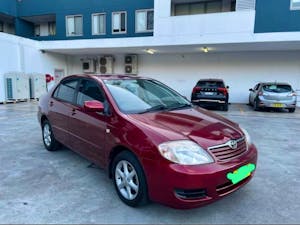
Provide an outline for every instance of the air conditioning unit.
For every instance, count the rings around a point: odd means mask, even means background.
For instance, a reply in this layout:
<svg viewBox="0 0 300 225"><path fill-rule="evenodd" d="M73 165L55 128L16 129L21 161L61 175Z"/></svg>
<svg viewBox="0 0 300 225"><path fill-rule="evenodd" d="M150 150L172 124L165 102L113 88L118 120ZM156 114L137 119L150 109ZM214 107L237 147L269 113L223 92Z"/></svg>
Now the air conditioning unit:
<svg viewBox="0 0 300 225"><path fill-rule="evenodd" d="M101 56L99 60L99 70L101 74L113 74L114 64L114 60L113 56Z"/></svg>
<svg viewBox="0 0 300 225"><path fill-rule="evenodd" d="M82 62L82 68L84 73L95 73L96 67L94 59L83 59Z"/></svg>
<svg viewBox="0 0 300 225"><path fill-rule="evenodd" d="M11 72L13 73L8 73L4 75L5 87L5 92L6 100L20 100L29 99L30 95L29 84L29 77L24 74L25 73L17 72Z"/></svg>
<svg viewBox="0 0 300 225"><path fill-rule="evenodd" d="M30 79L30 98L38 99L44 94L47 92L46 83L45 75L43 74L35 73L31 73L33 74L28 74L28 75Z"/></svg>
<svg viewBox="0 0 300 225"><path fill-rule="evenodd" d="M125 63L124 61L125 65L125 74L136 74L134 75L138 74L138 56L136 55L126 55L125 58Z"/></svg>

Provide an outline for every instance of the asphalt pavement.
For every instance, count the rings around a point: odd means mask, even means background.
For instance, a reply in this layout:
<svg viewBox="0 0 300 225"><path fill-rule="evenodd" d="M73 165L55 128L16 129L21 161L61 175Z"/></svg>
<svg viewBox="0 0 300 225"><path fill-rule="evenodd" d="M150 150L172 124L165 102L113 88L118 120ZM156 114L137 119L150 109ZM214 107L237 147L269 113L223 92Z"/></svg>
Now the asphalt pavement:
<svg viewBox="0 0 300 225"><path fill-rule="evenodd" d="M295 113L281 112L254 112L249 106L240 104L230 104L228 112L215 111L236 122L247 129L258 149L259 157L255 177L246 186L234 193L208 206L189 210L177 210L155 203L139 208L132 208L127 206L120 201L114 189L112 182L107 176L104 170L91 166L89 161L67 149L62 149L56 152L49 152L44 149L41 136L41 131L37 119L37 102L32 102L0 105L0 223L58 223L63 224L96 223L109 224L113 223L148 224L200 224L230 224L234 223L243 224L251 223L268 224L300 223L300 108Z"/></svg>

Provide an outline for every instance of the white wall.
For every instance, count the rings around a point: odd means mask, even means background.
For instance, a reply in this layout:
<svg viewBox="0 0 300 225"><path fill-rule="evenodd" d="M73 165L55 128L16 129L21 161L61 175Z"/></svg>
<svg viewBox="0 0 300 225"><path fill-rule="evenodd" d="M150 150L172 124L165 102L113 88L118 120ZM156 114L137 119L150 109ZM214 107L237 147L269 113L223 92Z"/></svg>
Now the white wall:
<svg viewBox="0 0 300 225"><path fill-rule="evenodd" d="M253 87L257 82L264 81L281 81L288 82L296 89L300 89L300 67L299 52L254 52L250 53L244 52L242 53L228 53L177 55L162 55L144 56L140 57L140 75L151 76L164 82L180 92L184 95L189 98L193 87L199 78L221 78L225 80L226 84L230 86L230 102L237 103L248 103L249 88Z"/></svg>
<svg viewBox="0 0 300 225"><path fill-rule="evenodd" d="M8 72L40 73L44 74L48 73L53 75L55 69L64 69L67 73L67 68L66 57L62 55L50 53L42 53L39 49L38 43L35 41L3 33L0 33L0 92L0 102L5 101L5 92L3 75Z"/></svg>
<svg viewBox="0 0 300 225"><path fill-rule="evenodd" d="M215 13L207 14L192 15L180 16L171 16L171 0L155 0L154 8L155 12L154 37L172 37L175 39L184 37L188 40L192 37L207 35L226 34L253 34L254 30L255 16L255 10L248 10L232 12Z"/></svg>
<svg viewBox="0 0 300 225"><path fill-rule="evenodd" d="M300 89L300 67L299 52L294 52L259 52L223 53L195 54L173 55L139 55L139 75L151 77L159 80L167 84L188 98L190 98L191 91L197 81L202 78L221 78L225 80L226 84L230 86L230 102L237 103L248 103L249 88L252 88L257 82L264 81L281 81L288 82L296 89ZM82 73L81 66L80 57L69 57L69 72L72 74ZM124 59L124 55L115 55L116 60L114 72L117 74L124 74L124 69L123 65Z"/></svg>

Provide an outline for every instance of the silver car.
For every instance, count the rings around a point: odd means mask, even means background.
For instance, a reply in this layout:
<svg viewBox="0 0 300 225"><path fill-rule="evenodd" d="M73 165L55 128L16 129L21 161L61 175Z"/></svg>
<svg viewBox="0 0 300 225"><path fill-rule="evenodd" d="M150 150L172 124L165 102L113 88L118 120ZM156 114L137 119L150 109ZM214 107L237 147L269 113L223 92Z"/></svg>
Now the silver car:
<svg viewBox="0 0 300 225"><path fill-rule="evenodd" d="M249 89L250 92L249 97L249 104L253 106L254 110L258 110L262 108L281 108L288 109L290 113L295 112L296 107L297 97L296 93L292 88L290 84L286 83L277 83L273 82L273 83L269 82L271 83L258 83L253 89Z"/></svg>

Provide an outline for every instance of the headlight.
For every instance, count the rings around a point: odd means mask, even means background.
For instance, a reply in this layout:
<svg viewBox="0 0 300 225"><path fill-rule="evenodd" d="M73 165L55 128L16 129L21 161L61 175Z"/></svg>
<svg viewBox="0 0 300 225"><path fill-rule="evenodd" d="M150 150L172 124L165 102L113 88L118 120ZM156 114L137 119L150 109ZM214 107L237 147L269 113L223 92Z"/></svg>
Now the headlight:
<svg viewBox="0 0 300 225"><path fill-rule="evenodd" d="M172 141L163 143L158 146L158 148L162 156L167 159L173 162L183 165L192 165L205 164L214 162L214 161L210 155L203 149L200 146L193 142L188 140L181 140L177 141Z"/></svg>
<svg viewBox="0 0 300 225"><path fill-rule="evenodd" d="M251 138L248 132L246 132L248 131L243 128L240 128L244 134L246 139L246 141L248 145L248 147L251 143Z"/></svg>

